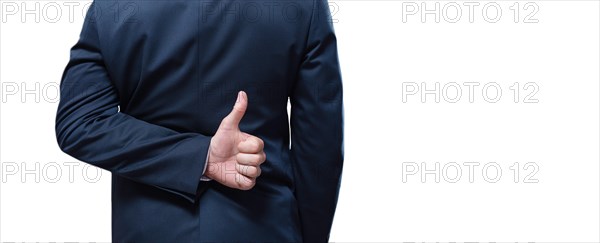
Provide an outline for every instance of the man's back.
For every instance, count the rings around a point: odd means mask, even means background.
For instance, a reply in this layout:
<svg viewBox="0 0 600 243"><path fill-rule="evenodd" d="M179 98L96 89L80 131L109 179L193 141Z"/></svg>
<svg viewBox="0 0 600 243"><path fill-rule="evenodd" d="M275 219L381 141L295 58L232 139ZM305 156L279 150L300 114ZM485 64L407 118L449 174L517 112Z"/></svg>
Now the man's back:
<svg viewBox="0 0 600 243"><path fill-rule="evenodd" d="M112 202L113 240L119 241L326 241L335 209L343 159L342 136L342 90L334 33L329 21L327 3L323 1L97 1L92 6L78 43L73 48L61 85L61 100L57 116L57 136L60 147L66 152L81 160L113 172ZM239 90L246 91L248 98L248 108L239 126L240 130L263 139L267 159L253 189L245 191L230 188L213 181L200 181L205 165L208 146L221 121L230 112ZM291 125L292 145L290 150L287 110L288 96L292 104Z"/></svg>

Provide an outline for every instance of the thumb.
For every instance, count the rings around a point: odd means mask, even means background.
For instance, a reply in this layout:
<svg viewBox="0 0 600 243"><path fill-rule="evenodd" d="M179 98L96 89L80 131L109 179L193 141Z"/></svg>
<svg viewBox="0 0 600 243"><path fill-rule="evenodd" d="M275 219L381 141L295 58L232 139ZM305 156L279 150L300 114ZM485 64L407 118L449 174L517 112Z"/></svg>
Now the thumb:
<svg viewBox="0 0 600 243"><path fill-rule="evenodd" d="M241 90L238 94L237 99L232 110L229 115L224 118L222 122L222 126L225 128L237 128L246 111L248 102L247 96L245 92Z"/></svg>

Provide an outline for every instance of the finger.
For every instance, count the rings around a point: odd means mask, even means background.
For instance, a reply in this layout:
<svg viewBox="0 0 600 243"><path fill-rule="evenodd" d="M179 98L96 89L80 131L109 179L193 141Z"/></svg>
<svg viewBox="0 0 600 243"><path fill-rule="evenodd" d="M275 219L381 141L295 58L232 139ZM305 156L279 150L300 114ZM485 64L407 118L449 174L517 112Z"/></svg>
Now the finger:
<svg viewBox="0 0 600 243"><path fill-rule="evenodd" d="M245 113L247 109L248 101L246 93L243 91L239 91L238 94L236 102L230 114L225 117L220 125L224 128L238 128L239 124Z"/></svg>
<svg viewBox="0 0 600 243"><path fill-rule="evenodd" d="M238 163L244 165L257 166L263 163L266 159L266 154L263 152L256 154L239 153L236 155L236 159Z"/></svg>
<svg viewBox="0 0 600 243"><path fill-rule="evenodd" d="M236 182L238 186L238 189L243 190L249 190L253 188L256 182L257 181L253 178L250 178L245 176L241 174L236 174Z"/></svg>
<svg viewBox="0 0 600 243"><path fill-rule="evenodd" d="M258 153L262 151L264 147L264 143L263 140L257 137L253 136L250 136L238 144L238 150L243 153Z"/></svg>
<svg viewBox="0 0 600 243"><path fill-rule="evenodd" d="M236 168L237 172L247 177L252 178L256 178L261 175L261 171L260 167L256 166L250 166L238 164L237 163Z"/></svg>

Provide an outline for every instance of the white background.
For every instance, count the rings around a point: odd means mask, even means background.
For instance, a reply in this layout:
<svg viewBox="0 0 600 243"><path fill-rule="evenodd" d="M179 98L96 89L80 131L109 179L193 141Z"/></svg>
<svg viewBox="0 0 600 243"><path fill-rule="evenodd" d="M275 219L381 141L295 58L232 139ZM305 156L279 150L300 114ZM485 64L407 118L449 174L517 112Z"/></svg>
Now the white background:
<svg viewBox="0 0 600 243"><path fill-rule="evenodd" d="M490 1L476 1L471 23L466 2L440 1L439 23L431 13L422 21L420 13L404 16L422 1L332 1L344 86L345 118L345 166L338 207L331 235L331 241L481 241L600 242L599 205L599 123L599 68L599 1L543 1L519 2L519 14L515 17L515 1L495 1L502 11L497 22L495 8L489 8L486 15L482 9ZM23 2L1 1L3 14L0 18L0 78L2 82L0 159L2 166L0 190L0 241L110 241L110 172L102 171L98 181L95 167L87 167L61 152L55 143L54 120L57 103L57 87L71 47L77 40L82 24L84 2L40 1L41 13L25 15L25 22L21 18ZM410 93L422 83L431 90L440 85L437 103L435 94L428 94L421 100L422 90ZM435 173L420 175L424 169L433 170L438 162L440 181L436 182ZM61 8L63 14L54 24L55 10L53 3ZM455 23L449 23L456 17L456 5L462 9L462 17ZM75 4L71 22L66 4ZM465 83L479 84L471 95ZM476 162L470 182L468 162ZM15 3L19 8L15 15L3 15L14 10ZM481 91L486 84L491 87L485 96ZM433 10L436 2L428 1L426 7ZM32 10L36 2L28 1L25 5ZM462 173L454 184L458 167ZM419 169L413 176L408 169ZM520 84L516 96L514 83ZM457 98L457 87L461 89L461 96ZM498 166L503 174L495 174ZM503 94L497 96L498 86Z"/></svg>

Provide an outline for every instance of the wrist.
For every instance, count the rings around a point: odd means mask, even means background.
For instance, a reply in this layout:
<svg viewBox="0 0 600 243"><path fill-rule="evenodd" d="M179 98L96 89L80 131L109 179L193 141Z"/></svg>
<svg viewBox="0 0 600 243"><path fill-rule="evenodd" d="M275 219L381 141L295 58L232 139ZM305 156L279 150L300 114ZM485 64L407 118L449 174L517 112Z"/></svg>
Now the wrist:
<svg viewBox="0 0 600 243"><path fill-rule="evenodd" d="M204 166L203 175L202 173L201 181L209 181L213 179L210 176L210 171L211 161L210 163L211 157L211 149L212 139L211 137L211 142L208 147L207 154Z"/></svg>

